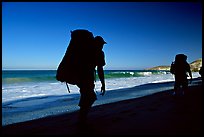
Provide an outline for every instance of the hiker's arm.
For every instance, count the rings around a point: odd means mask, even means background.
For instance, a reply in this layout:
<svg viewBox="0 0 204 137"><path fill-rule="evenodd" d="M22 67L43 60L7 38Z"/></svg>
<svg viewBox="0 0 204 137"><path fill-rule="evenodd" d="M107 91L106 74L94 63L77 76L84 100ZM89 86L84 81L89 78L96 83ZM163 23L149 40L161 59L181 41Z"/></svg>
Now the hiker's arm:
<svg viewBox="0 0 204 137"><path fill-rule="evenodd" d="M188 65L188 71L189 75L191 78L192 80L192 74L189 63Z"/></svg>
<svg viewBox="0 0 204 137"><path fill-rule="evenodd" d="M101 90L102 94L100 95L104 95L105 93L105 86L104 73L103 66L97 66L97 72L102 85Z"/></svg>
<svg viewBox="0 0 204 137"><path fill-rule="evenodd" d="M192 81L192 73L190 69L189 72L188 72L191 79Z"/></svg>
<svg viewBox="0 0 204 137"><path fill-rule="evenodd" d="M192 80L192 73L193 72L189 71L189 75L191 78Z"/></svg>
<svg viewBox="0 0 204 137"><path fill-rule="evenodd" d="M187 72L189 73L190 79L190 85L192 82L192 75L191 71Z"/></svg>
<svg viewBox="0 0 204 137"><path fill-rule="evenodd" d="M191 79L190 78L190 83L192 83L192 73L190 67L190 65L188 65L188 72Z"/></svg>

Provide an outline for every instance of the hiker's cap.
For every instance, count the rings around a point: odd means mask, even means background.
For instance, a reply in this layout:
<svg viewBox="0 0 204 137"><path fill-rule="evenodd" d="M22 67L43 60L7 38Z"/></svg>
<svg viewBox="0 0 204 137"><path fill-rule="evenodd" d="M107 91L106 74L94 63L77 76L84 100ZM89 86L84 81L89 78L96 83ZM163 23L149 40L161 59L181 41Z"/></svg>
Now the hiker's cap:
<svg viewBox="0 0 204 137"><path fill-rule="evenodd" d="M103 44L107 44L107 42L105 42L103 38L100 36L96 36L95 39L96 40L103 43Z"/></svg>

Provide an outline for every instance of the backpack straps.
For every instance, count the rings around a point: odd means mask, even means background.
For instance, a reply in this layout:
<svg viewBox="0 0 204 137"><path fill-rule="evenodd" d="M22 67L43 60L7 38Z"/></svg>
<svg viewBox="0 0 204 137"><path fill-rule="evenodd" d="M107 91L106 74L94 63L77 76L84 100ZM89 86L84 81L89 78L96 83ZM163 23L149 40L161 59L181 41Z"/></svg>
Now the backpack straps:
<svg viewBox="0 0 204 137"><path fill-rule="evenodd" d="M94 80L96 83L96 70L94 68Z"/></svg>
<svg viewBox="0 0 204 137"><path fill-rule="evenodd" d="M67 82L65 82L69 93L70 93L69 87Z"/></svg>

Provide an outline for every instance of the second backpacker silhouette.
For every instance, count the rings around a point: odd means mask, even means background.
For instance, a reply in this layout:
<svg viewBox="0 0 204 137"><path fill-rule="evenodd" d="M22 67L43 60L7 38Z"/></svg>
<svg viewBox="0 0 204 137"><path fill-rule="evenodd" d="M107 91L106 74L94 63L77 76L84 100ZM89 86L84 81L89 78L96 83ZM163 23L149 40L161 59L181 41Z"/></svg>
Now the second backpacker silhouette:
<svg viewBox="0 0 204 137"><path fill-rule="evenodd" d="M83 78L84 72L91 70L93 70L94 67L95 69L95 64L94 58L95 60L95 54L94 37L91 31L80 29L76 29L78 30L71 31L71 39L68 46L65 54L57 69L56 78L59 81L64 82L75 85L79 84L80 82Z"/></svg>

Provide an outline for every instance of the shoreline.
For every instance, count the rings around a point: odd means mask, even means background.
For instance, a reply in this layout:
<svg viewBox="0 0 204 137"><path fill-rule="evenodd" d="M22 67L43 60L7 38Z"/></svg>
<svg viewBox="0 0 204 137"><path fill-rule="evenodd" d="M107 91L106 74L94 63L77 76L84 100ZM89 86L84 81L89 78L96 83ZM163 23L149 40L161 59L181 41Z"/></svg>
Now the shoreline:
<svg viewBox="0 0 204 137"><path fill-rule="evenodd" d="M4 126L16 123L37 119L49 116L57 115L65 113L71 113L71 112L79 110L78 104L79 98L78 94L75 98L73 95L70 99L68 94L66 95L53 96L37 97L30 98L4 103L2 103L2 126ZM94 106L101 105L114 102L118 102L118 101L130 99L142 97L151 94L164 91L165 90L173 89L173 83L175 82L169 81L168 82L150 83L145 84L141 85L137 85L133 87L124 88L109 90L107 91L105 96L101 96L99 92L100 91L96 91L97 97L98 98L94 104L92 105ZM194 78L192 84L189 85L193 85L197 83L195 82L199 82L199 78ZM47 100L47 103L44 101ZM12 111L12 113L10 112L8 111ZM24 111L21 110L24 109Z"/></svg>
<svg viewBox="0 0 204 137"><path fill-rule="evenodd" d="M168 90L156 93L142 97L115 102L101 105L93 106L88 116L88 124L84 130L80 129L77 125L77 121L78 111L73 112L65 114L56 115L29 121L18 123L13 124L2 127L2 135L8 135L12 134L21 135L25 134L26 135L79 135L83 134L92 135L198 135L203 134L201 117L202 115L202 85L193 85L195 86L190 86L188 90L185 95L180 97L176 98L172 95L173 90Z"/></svg>

